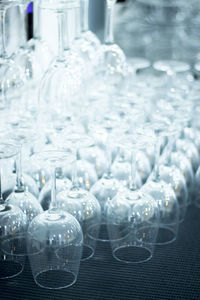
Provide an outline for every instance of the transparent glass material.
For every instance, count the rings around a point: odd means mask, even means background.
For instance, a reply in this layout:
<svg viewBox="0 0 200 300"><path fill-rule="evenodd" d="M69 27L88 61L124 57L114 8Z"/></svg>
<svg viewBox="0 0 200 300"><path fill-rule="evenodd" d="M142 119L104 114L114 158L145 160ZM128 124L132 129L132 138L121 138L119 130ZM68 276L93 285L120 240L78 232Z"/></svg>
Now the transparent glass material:
<svg viewBox="0 0 200 300"><path fill-rule="evenodd" d="M34 279L37 285L44 288L51 289L59 289L68 287L72 285L76 282L78 273L82 250L83 235L79 224L77 220L66 212L52 209L43 213L38 216L30 223L27 234L27 250L29 255L29 259Z"/></svg>
<svg viewBox="0 0 200 300"><path fill-rule="evenodd" d="M27 227L27 219L25 214L18 207L4 203L2 196L2 174L4 173L8 175L10 170L9 165L14 164L14 160L17 154L17 149L11 145L2 143L0 146L0 279L12 278L20 274L24 270L26 247L25 238Z"/></svg>
<svg viewBox="0 0 200 300"><path fill-rule="evenodd" d="M155 242L156 245L165 245L173 242L177 239L179 224L179 205L174 192L172 188L169 188L168 184L162 180L156 181L149 180L142 188L142 190L152 196L157 202L159 209L160 213L158 234L157 238Z"/></svg>
<svg viewBox="0 0 200 300"><path fill-rule="evenodd" d="M51 201L51 181L47 181L47 182L42 189L39 195L39 196L38 200L41 205L45 211L49 209ZM63 190L67 190L71 188L72 184L72 182L68 179L66 178L62 179L56 178L56 192L57 194L61 192Z"/></svg>
<svg viewBox="0 0 200 300"><path fill-rule="evenodd" d="M199 166L200 160L199 154L196 146L189 140L182 139L178 139L176 142L176 147L179 151L183 152L190 161L191 162L194 173L196 172Z"/></svg>
<svg viewBox="0 0 200 300"><path fill-rule="evenodd" d="M124 53L122 49L118 45L114 43L113 30L114 11L114 7L116 0L106 0L107 5L106 12L106 20L104 38L104 44L101 45L97 53L98 69L97 74L100 78L104 77L111 85L117 85L123 79L125 70L126 62L126 58Z"/></svg>
<svg viewBox="0 0 200 300"><path fill-rule="evenodd" d="M13 130L13 132L8 133L7 137L10 142L13 143L14 146L19 148L19 154L16 161L16 172L17 170L16 179L16 185L14 190L6 199L6 203L9 204L15 205L22 209L22 210L27 216L29 223L36 215L41 214L43 210L40 204L34 195L30 193L24 184L22 172L22 146L29 143L34 140L36 133L30 130L32 129L28 128L25 128L23 129L17 129ZM34 180L33 183L35 183ZM37 190L37 185L36 188Z"/></svg>
<svg viewBox="0 0 200 300"><path fill-rule="evenodd" d="M74 216L78 220L81 226L83 233L84 238L83 243L83 251L82 260L90 259L93 255L96 247L96 239L98 238L99 228L101 220L101 208L97 200L92 193L87 191L87 183L85 187L84 185L85 190L81 188L82 184L85 180L85 174L92 174L90 168L81 170L80 165L85 165L85 163L91 167L94 172L95 176L95 181L97 180L97 176L93 166L86 161L81 159L79 155L79 150L85 152L89 148L93 148L94 143L92 138L83 134L71 134L68 132L63 132L57 141L61 148L69 150L75 155L76 159L73 164L66 166L66 170L72 170L71 174L72 176L72 186L68 189L61 191L57 196L57 206L61 209L68 212ZM90 186L90 181L88 180L88 185ZM94 234L94 239L90 238ZM88 179L91 179L89 175Z"/></svg>
<svg viewBox="0 0 200 300"><path fill-rule="evenodd" d="M84 240L83 241L83 246L82 261L90 258L94 255L96 247L96 239L98 239L99 230L101 222L101 208L98 201L91 193L79 188L77 189L74 187L68 191L64 191L60 192L57 196L57 205L61 210L66 211L74 216L79 222L81 226L83 233Z"/></svg>
<svg viewBox="0 0 200 300"><path fill-rule="evenodd" d="M52 185L51 190L51 202L50 209L44 212L33 219L28 228L27 237L27 249L33 276L36 284L43 288L52 289L60 289L68 287L72 285L76 282L82 253L83 235L80 225L76 219L71 215L61 210L57 207L56 194L56 168L60 168L65 163L71 163L74 159L71 153L64 151L51 150L33 154L32 159L35 163L43 166L43 168L47 168L51 173L51 181Z"/></svg>
<svg viewBox="0 0 200 300"><path fill-rule="evenodd" d="M27 226L27 222L26 215L17 207L12 205L0 204L0 229L1 233L0 238L0 279L12 278L18 275L23 271L25 263L25 258L26 252L25 254L26 246L25 237Z"/></svg>
<svg viewBox="0 0 200 300"><path fill-rule="evenodd" d="M185 179L180 170L173 165L169 167L167 166L161 165L159 168L159 173L160 179L161 179L170 185L173 189L175 193L177 200L179 204L179 222L183 222L185 215L188 203L188 192Z"/></svg>
<svg viewBox="0 0 200 300"><path fill-rule="evenodd" d="M38 201L31 193L25 191L23 192L14 192L7 197L6 202L9 206L11 204L16 206L20 208L24 213L27 217L29 222L31 222L34 217L43 212L43 210L39 202Z"/></svg>
<svg viewBox="0 0 200 300"><path fill-rule="evenodd" d="M179 168L186 181L187 188L188 192L189 199L188 204L190 204L192 200L194 185L194 174L192 166L189 160L182 152L178 151L176 152L172 152L170 155L170 164L173 165L173 164L178 168Z"/></svg>
<svg viewBox="0 0 200 300"><path fill-rule="evenodd" d="M115 259L127 263L141 263L150 260L152 257L157 236L159 223L159 209L154 199L149 195L140 191L131 191L124 193L124 191L118 193L113 199L108 202L107 211L107 223L109 235L111 243L112 252Z"/></svg>

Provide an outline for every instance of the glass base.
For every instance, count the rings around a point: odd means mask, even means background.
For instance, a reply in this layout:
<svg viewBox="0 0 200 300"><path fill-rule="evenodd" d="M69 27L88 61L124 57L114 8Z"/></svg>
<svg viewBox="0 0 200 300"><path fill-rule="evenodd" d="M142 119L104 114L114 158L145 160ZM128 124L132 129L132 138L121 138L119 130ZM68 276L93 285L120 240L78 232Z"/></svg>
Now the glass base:
<svg viewBox="0 0 200 300"><path fill-rule="evenodd" d="M81 261L84 261L89 259L93 257L94 253L94 249L88 245L83 245L82 256Z"/></svg>
<svg viewBox="0 0 200 300"><path fill-rule="evenodd" d="M171 243L175 241L176 239L176 235L172 229L165 227L159 227L158 233L155 245L166 245Z"/></svg>
<svg viewBox="0 0 200 300"><path fill-rule="evenodd" d="M1 260L0 263L0 279L6 279L13 278L21 274L24 268L24 265L19 262L14 261L10 260Z"/></svg>
<svg viewBox="0 0 200 300"><path fill-rule="evenodd" d="M113 252L113 257L117 260L121 262L133 264L141 263L146 262L152 258L152 252L150 249L143 247L136 246L130 245L126 245L128 246L122 246L118 248L116 248Z"/></svg>
<svg viewBox="0 0 200 300"><path fill-rule="evenodd" d="M37 285L43 288L50 289L61 289L66 288L71 286L76 282L77 276L73 273L69 271L61 270L44 270L34 276L34 279Z"/></svg>
<svg viewBox="0 0 200 300"><path fill-rule="evenodd" d="M88 234L89 237L94 240L104 242L110 242L119 240L123 239L129 234L131 229L129 228L128 224L117 225L111 224L101 223L100 226L99 233L98 237L93 235L93 234L91 233L96 232L95 227L99 227L99 223L98 225L91 226L89 231ZM111 231L112 239L109 237L108 230L108 226L109 228L110 233Z"/></svg>

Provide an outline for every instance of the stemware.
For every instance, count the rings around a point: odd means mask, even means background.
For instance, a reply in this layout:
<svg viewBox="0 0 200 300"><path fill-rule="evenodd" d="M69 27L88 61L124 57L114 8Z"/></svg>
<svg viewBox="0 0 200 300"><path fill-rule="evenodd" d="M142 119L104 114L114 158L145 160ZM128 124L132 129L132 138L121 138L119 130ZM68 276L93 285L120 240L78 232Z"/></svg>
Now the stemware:
<svg viewBox="0 0 200 300"><path fill-rule="evenodd" d="M24 250L25 250L24 243L25 239L24 238L26 232L27 226L27 220L26 215L22 212L20 208L9 204L4 203L2 195L2 173L5 171L8 176L8 170L7 168L9 160L14 158L17 154L17 150L14 146L7 144L1 143L0 148L0 230L1 234L0 235L0 279L12 278L18 275L23 271L25 262Z"/></svg>
<svg viewBox="0 0 200 300"><path fill-rule="evenodd" d="M90 131L92 135L96 138L100 135L102 136L102 140L104 144L106 155L107 161L106 163L107 167L102 177L94 184L90 190L92 194L96 197L99 202L101 206L101 225L98 239L99 241L108 242L109 238L107 233L106 216L106 212L107 202L113 198L116 194L118 190L120 185L120 181L124 181L120 176L114 177L112 173L112 143L114 139L113 134L115 137L113 130L115 130L117 124L117 120L111 116L104 116L104 119L102 120L102 124L94 124L90 125ZM128 185L128 180L126 182Z"/></svg>
<svg viewBox="0 0 200 300"><path fill-rule="evenodd" d="M165 160L163 163L157 164L159 179L164 181L172 187L175 193L179 206L179 217L181 223L184 219L188 202L188 192L185 179L179 168L174 165L170 166L168 164L169 160L166 162ZM173 138L176 132L176 128L169 118L164 116L160 113L157 112L151 115L152 125L156 132L157 136L165 139L168 137L170 141L168 145L171 152L171 147ZM158 144L160 148L161 140ZM160 150L161 152L161 147Z"/></svg>
<svg viewBox="0 0 200 300"><path fill-rule="evenodd" d="M81 18L81 37L86 40L92 47L96 52L99 48L101 43L100 42L97 36L90 30L89 31L89 26L88 22L89 20L88 16L89 4L89 0L80 0Z"/></svg>
<svg viewBox="0 0 200 300"><path fill-rule="evenodd" d="M89 40L89 38L86 38L84 34L84 26L85 26L84 22L85 22L84 18L87 18L87 11L86 13L87 7L84 6L88 4L82 1L78 1L78 5L75 11L74 18L75 16L75 37L72 44L72 50L75 52L83 59L86 66L87 72L87 78L91 78L94 72L94 67L95 67L97 63L96 56L96 47L98 47L98 40L97 38L95 42L95 36L92 37L94 38L93 42ZM86 30L86 34L87 36L87 32ZM89 33L88 37L89 37L90 33Z"/></svg>
<svg viewBox="0 0 200 300"><path fill-rule="evenodd" d="M142 188L145 192L151 195L157 202L159 207L160 213L159 226L157 239L155 242L156 245L163 245L171 243L176 240L178 232L179 222L179 205L175 194L173 189L163 180L160 177L159 159L160 157L161 144L162 138L160 132L157 136L157 140L155 143L155 159L153 171L146 183ZM154 128L155 130L155 123Z"/></svg>
<svg viewBox="0 0 200 300"><path fill-rule="evenodd" d="M14 62L21 68L24 73L24 76L26 80L26 84L24 104L24 108L26 112L29 111L33 114L36 114L38 109L38 87L41 79L52 59L52 55L48 47L44 41L39 37L39 0L34 1L34 37L27 42L26 21L26 13L27 5L28 1L22 0L19 5L22 25L21 44L19 49L13 57Z"/></svg>
<svg viewBox="0 0 200 300"><path fill-rule="evenodd" d="M97 200L92 193L89 192L80 187L77 171L77 154L79 149L83 149L83 151L89 147L93 147L93 141L88 137L84 135L77 135L73 134L66 137L63 134L63 141L61 147L71 149L75 154L76 159L74 163L72 179L72 187L68 190L66 189L60 192L57 196L57 206L61 209L68 212L74 216L79 222L82 228L84 238L83 243L83 248L82 261L91 258L94 254L96 246L96 240L98 237L99 230L101 219L101 208ZM92 240L91 236L94 237Z"/></svg>
<svg viewBox="0 0 200 300"><path fill-rule="evenodd" d="M82 79L80 75L80 68L75 66L74 62L73 60L71 65L70 61L65 54L64 48L64 37L63 33L64 25L64 20L65 12L71 7L69 2L63 1L65 2L59 3L62 7L56 6L52 6L49 4L52 10L56 13L58 22L58 51L57 56L53 62L50 65L42 79L39 91L40 112L39 119L40 124L46 124L48 121L50 125L52 121L59 121L60 123L65 122L70 113L72 106L76 101L80 99L81 95ZM55 106L55 98L57 101ZM49 7L48 2L47 3L47 7ZM44 3L41 5L45 5L45 0Z"/></svg>
<svg viewBox="0 0 200 300"><path fill-rule="evenodd" d="M27 249L34 279L37 285L44 288L51 289L59 289L68 287L72 285L76 282L82 253L83 235L80 225L76 219L71 215L57 207L56 194L56 168L61 167L64 163L71 164L74 159L71 153L66 151L58 151L52 150L44 152L36 153L31 158L36 162L34 163L42 164L50 170L52 183L51 196L51 202L50 209L44 212L33 219L28 228L27 237Z"/></svg>
<svg viewBox="0 0 200 300"><path fill-rule="evenodd" d="M140 263L145 262L152 258L153 253L158 231L159 223L159 208L157 203L151 195L141 190L136 188L135 182L136 158L135 154L137 150L142 148L147 146L147 141L149 144L153 137L148 132L148 138L144 138L144 131L140 129L134 136L127 136L120 141L120 146L125 147L131 151L131 158L132 162L131 175L132 185L127 189L120 189L118 193L108 202L106 211L108 231L112 250L113 257L119 261L127 263Z"/></svg>
<svg viewBox="0 0 200 300"><path fill-rule="evenodd" d="M108 82L113 85L115 85L119 83L122 79L124 75L124 70L126 63L126 59L125 55L122 50L118 45L114 43L113 30L114 7L116 0L106 0L107 7L106 12L106 18L105 33L104 44L101 45L97 54L98 63L97 76L103 77Z"/></svg>
<svg viewBox="0 0 200 300"><path fill-rule="evenodd" d="M22 145L27 144L30 140L34 138L34 133L29 129L17 129L13 132L8 133L7 139L14 145L19 147L19 154L17 158L16 165L16 172L17 170L16 179L16 185L14 190L6 199L6 203L15 205L21 208L23 212L27 215L29 222L37 215L43 212L41 205L32 193L35 184L35 189L37 193L36 196L38 195L38 191L37 186L33 179L30 177L31 179L27 186L24 182L22 172ZM33 187L29 190L29 184Z"/></svg>
<svg viewBox="0 0 200 300"><path fill-rule="evenodd" d="M6 9L12 6L18 5L19 1L11 0L6 0L0 2L0 10L1 20L0 24L1 28L0 29L1 31L0 36L1 40L0 47L0 65L1 69L0 88L1 92L0 93L0 107L1 109L9 107L11 103L16 102L17 99L18 111L20 108L19 101L21 98L24 85L24 78L22 70L15 64L11 57L8 57L6 50L5 37L6 39L5 24L5 19Z"/></svg>

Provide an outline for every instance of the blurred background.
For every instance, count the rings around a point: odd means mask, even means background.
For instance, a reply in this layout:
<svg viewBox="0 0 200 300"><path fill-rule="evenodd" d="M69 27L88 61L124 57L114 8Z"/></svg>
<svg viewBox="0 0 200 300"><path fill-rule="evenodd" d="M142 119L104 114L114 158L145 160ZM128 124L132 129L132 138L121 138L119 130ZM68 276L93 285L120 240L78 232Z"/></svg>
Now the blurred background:
<svg viewBox="0 0 200 300"><path fill-rule="evenodd" d="M160 59L175 59L187 61L191 63L200 59L200 1L194 0L122 0L117 2L115 9L115 40L124 51L128 57L138 56L147 58L152 61ZM21 26L18 16L18 7L12 7L7 12L7 40L8 52L10 52L18 46ZM102 41L103 37L105 3L104 0L90 0L90 27L99 37ZM41 9L42 19L42 30L41 35L49 44L53 50L56 45L56 40L57 30L55 17L50 13ZM32 34L33 5L30 3L27 10L28 39Z"/></svg>

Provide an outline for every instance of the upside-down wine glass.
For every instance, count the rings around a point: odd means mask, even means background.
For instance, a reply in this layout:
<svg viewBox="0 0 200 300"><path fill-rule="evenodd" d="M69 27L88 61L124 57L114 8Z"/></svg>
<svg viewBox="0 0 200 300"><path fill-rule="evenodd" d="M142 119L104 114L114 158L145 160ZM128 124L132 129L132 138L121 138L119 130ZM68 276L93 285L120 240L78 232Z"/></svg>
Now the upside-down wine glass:
<svg viewBox="0 0 200 300"><path fill-rule="evenodd" d="M169 166L160 162L158 157L158 161L157 168L158 166L158 171L157 175L159 176L159 180L161 180L168 184L171 189L172 187L174 191L179 205L179 220L181 223L184 219L187 207L188 199L188 192L186 184L186 181L183 175L180 170L175 165ZM173 139L175 129L171 121L160 112L157 111L151 115L150 120L152 121L152 125L157 135L158 139L161 138L160 143L164 137L165 140L167 137L171 140ZM159 157L160 155L160 151L158 156ZM161 147L160 150L161 152ZM171 145L171 141L170 142Z"/></svg>
<svg viewBox="0 0 200 300"><path fill-rule="evenodd" d="M12 106L17 101L18 111L20 107L19 102L21 98L22 94L22 89L24 85L24 78L22 70L15 64L11 57L8 57L6 50L5 39L6 32L5 31L5 19L6 9L12 6L16 6L21 1L9 0L3 0L0 4L0 18L1 16L0 25L0 31L1 29L0 36L1 40L0 45L0 66L1 70L0 85L0 109L9 108L12 102Z"/></svg>
<svg viewBox="0 0 200 300"><path fill-rule="evenodd" d="M101 206L101 223L99 235L98 240L104 242L109 242L109 238L107 230L106 216L106 212L107 202L113 198L116 194L120 186L120 181L114 177L111 170L112 164L112 147L113 135L113 131L116 127L118 122L112 116L108 117L104 116L104 118L100 124L94 124L90 125L90 132L96 139L101 134L104 144L107 161L107 167L102 177L94 184L90 190L92 194L96 197L99 202Z"/></svg>
<svg viewBox="0 0 200 300"><path fill-rule="evenodd" d="M107 90L109 91L108 83L114 86L118 85L121 81L124 75L124 68L126 64L126 59L125 55L122 50L114 41L113 30L114 8L116 0L106 0L106 20L105 31L104 44L101 45L97 54L98 62L97 77L104 78L105 81L107 81Z"/></svg>
<svg viewBox="0 0 200 300"><path fill-rule="evenodd" d="M52 289L60 289L68 287L72 285L76 282L82 253L83 235L80 225L76 219L71 215L57 207L56 194L56 168L60 167L64 164L71 164L74 158L70 152L59 151L51 150L33 154L32 158L36 163L44 165L44 168L48 168L50 170L52 183L51 192L51 204L50 209L44 212L33 219L28 228L27 237L27 249L33 276L36 284L43 288Z"/></svg>
<svg viewBox="0 0 200 300"><path fill-rule="evenodd" d="M14 190L6 199L6 203L15 205L19 207L25 213L27 217L29 222L37 215L43 212L43 210L40 204L36 198L33 193L36 191L37 192L36 196L38 196L38 191L36 183L32 180L31 184L27 185L24 183L22 169L22 146L28 143L34 139L34 132L29 129L17 129L13 132L8 133L8 139L11 143L19 148L19 154L17 158L16 165L16 172L17 170L16 179L16 185ZM32 187L29 192L29 185ZM34 188L35 185L35 190Z"/></svg>
<svg viewBox="0 0 200 300"><path fill-rule="evenodd" d="M25 249L24 238L27 228L27 219L25 214L16 206L5 203L2 196L2 174L5 170L6 175L9 176L9 165L13 163L8 160L12 159L16 156L18 151L16 147L8 144L1 143L0 148L0 279L12 278L18 275L23 271L25 262L25 255L24 251Z"/></svg>
<svg viewBox="0 0 200 300"><path fill-rule="evenodd" d="M81 18L81 37L88 41L88 42L96 52L99 48L101 43L100 42L97 36L90 30L89 29L89 18L88 14L89 10L89 0L80 0Z"/></svg>
<svg viewBox="0 0 200 300"><path fill-rule="evenodd" d="M107 203L106 216L107 214L107 225L113 256L116 260L127 263L140 263L145 262L152 258L153 253L158 231L159 221L159 208L157 203L152 196L136 187L135 181L136 163L136 159L135 155L138 150L144 147L154 139L152 133L148 133L148 138L144 137L144 130L138 129L139 131L133 135L122 137L119 142L120 147L126 148L127 150L131 152L131 164L132 164L130 177L132 181L132 185L130 185L129 189L125 188L120 189L116 196Z"/></svg>
<svg viewBox="0 0 200 300"><path fill-rule="evenodd" d="M94 73L94 69L97 63L96 56L96 49L92 43L82 34L83 18L85 18L88 16L84 16L85 13L82 1L78 1L78 5L75 11L74 18L75 16L75 38L73 41L72 46L72 50L76 52L84 61L87 69L87 79L92 77L93 73Z"/></svg>
<svg viewBox="0 0 200 300"><path fill-rule="evenodd" d="M50 124L54 121L65 122L70 110L72 109L71 107L75 102L79 100L81 95L82 79L80 75L80 69L74 66L74 64L71 65L70 60L66 58L64 47L64 37L63 33L64 25L64 19L65 13L70 7L71 9L70 2L63 1L65 2L60 3L60 1L58 6L49 4L47 1L41 5L46 5L56 13L58 22L58 51L57 56L53 62L50 65L48 69L42 79L39 91L39 102L40 109L39 120L40 124L43 124L46 129L46 124ZM55 105L55 99L57 99L56 106Z"/></svg>
<svg viewBox="0 0 200 300"><path fill-rule="evenodd" d="M160 217L158 227L158 234L157 239L153 242L157 245L164 245L175 241L178 233L179 221L179 205L175 194L173 189L164 181L160 178L159 173L159 163L161 148L162 140L166 133L165 132L168 122L163 120L163 121L157 120L156 123L154 119L154 124L152 124L152 127L156 136L156 139L154 144L155 150L154 149L155 155L153 172L148 179L146 184L142 188L142 190L151 195L157 202L159 207L160 213Z"/></svg>
<svg viewBox="0 0 200 300"><path fill-rule="evenodd" d="M98 237L101 220L101 208L97 200L92 193L80 187L77 174L77 165L78 151L87 149L87 147L93 147L93 141L91 138L83 135L74 134L70 136L69 133L67 136L63 135L63 141L60 145L64 148L69 149L74 153L76 158L74 164L73 169L72 182L72 186L69 190L64 190L57 195L57 206L61 209L68 212L74 216L79 222L82 228L83 234L83 248L82 261L91 258L94 254L96 246L96 240ZM95 239L91 238L92 235Z"/></svg>
<svg viewBox="0 0 200 300"><path fill-rule="evenodd" d="M27 6L27 0L22 0L19 5L22 25L21 26L22 30L21 39L21 44L19 49L16 53L13 58L16 64L23 70L26 81L26 86L24 104L24 108L26 113L30 111L32 115L37 115L38 105L38 87L41 79L52 59L52 55L44 41L40 39L39 34L39 0L34 1L34 36L31 40L27 41L27 24L26 20L27 16L26 12Z"/></svg>

